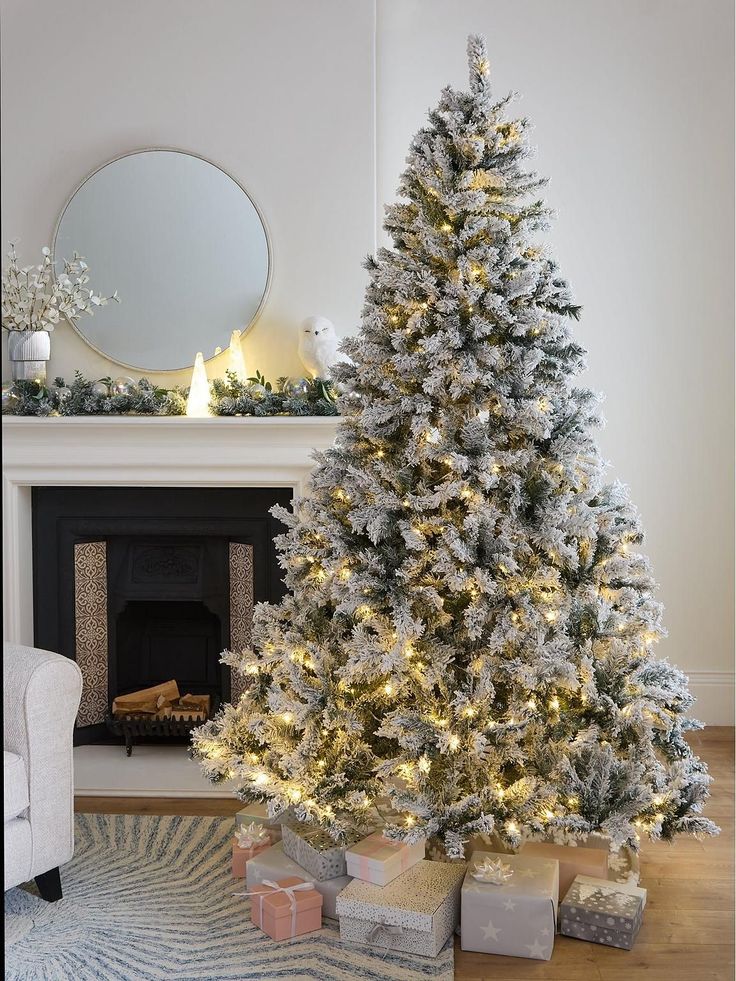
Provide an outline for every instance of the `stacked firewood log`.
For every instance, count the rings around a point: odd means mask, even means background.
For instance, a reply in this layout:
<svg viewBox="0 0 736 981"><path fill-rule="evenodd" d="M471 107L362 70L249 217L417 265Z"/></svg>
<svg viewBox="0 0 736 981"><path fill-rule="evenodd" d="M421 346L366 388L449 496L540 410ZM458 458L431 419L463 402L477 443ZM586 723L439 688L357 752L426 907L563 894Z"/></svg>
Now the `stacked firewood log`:
<svg viewBox="0 0 736 981"><path fill-rule="evenodd" d="M180 695L177 682L172 680L155 686L115 697L112 704L113 718L120 719L135 717L143 717L155 720L175 718L184 721L205 721L209 716L211 708L211 695L196 695L190 694Z"/></svg>

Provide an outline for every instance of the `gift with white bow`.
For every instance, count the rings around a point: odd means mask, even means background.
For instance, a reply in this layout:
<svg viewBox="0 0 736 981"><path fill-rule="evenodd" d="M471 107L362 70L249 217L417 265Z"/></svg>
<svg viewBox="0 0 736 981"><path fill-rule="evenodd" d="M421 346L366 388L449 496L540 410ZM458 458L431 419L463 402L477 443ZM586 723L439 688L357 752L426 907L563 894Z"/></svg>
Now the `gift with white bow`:
<svg viewBox="0 0 736 981"><path fill-rule="evenodd" d="M454 932L459 916L459 896L466 863L444 863L421 860L384 886L355 879L337 896L337 910L340 921L340 936L342 940L374 946L386 950L403 951L426 956L436 957Z"/></svg>
<svg viewBox="0 0 736 981"><path fill-rule="evenodd" d="M248 825L242 825L236 829L232 845L232 875L236 878L244 878L246 874L246 865L249 860L272 845L272 839L269 831L263 825L253 822Z"/></svg>
<svg viewBox="0 0 736 981"><path fill-rule="evenodd" d="M630 884L613 883L608 880L578 875L568 890L560 906L560 933L578 939L626 949L632 948L641 925L643 912L646 901L646 890Z"/></svg>
<svg viewBox="0 0 736 981"><path fill-rule="evenodd" d="M274 940L279 941L288 939L320 929L322 924L322 896L316 890L313 883L297 877L290 877L279 880L265 880L247 892L233 895L251 896L251 921Z"/></svg>
<svg viewBox="0 0 736 981"><path fill-rule="evenodd" d="M306 879L312 878L315 888L323 897L322 913L324 917L337 919L336 905L337 895L352 881L349 875L326 880L318 880L309 876L309 873L284 853L282 841L263 851L246 863L246 888L250 890L256 885L267 880L278 880L294 876Z"/></svg>
<svg viewBox="0 0 736 981"><path fill-rule="evenodd" d="M520 855L482 852L475 852L472 856L461 894L461 946L464 950L546 960L552 956L555 935L559 869L557 861Z"/></svg>
<svg viewBox="0 0 736 981"><path fill-rule="evenodd" d="M471 870L470 875L477 880L483 882L491 883L495 885L502 885L513 877L513 869L500 858L496 859L486 855L481 862L476 862Z"/></svg>
<svg viewBox="0 0 736 981"><path fill-rule="evenodd" d="M277 817L269 817L267 805L260 803L250 803L234 814L236 830L253 822L260 824L267 828L274 843L281 840L281 822L296 820L292 807L280 813Z"/></svg>

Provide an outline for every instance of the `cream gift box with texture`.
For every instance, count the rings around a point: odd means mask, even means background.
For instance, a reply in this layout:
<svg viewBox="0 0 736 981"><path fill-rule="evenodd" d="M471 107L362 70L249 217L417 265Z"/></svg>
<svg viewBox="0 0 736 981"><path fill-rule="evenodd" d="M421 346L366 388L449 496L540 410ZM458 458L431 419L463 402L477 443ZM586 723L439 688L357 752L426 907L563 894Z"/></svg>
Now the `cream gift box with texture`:
<svg viewBox="0 0 736 981"><path fill-rule="evenodd" d="M545 960L549 960L553 952L558 895L559 873L557 861L529 856L482 852L475 852L472 857L462 887L461 914L461 949L466 950ZM474 878L473 873L476 867L486 862L500 862L508 877L499 884Z"/></svg>
<svg viewBox="0 0 736 981"><path fill-rule="evenodd" d="M428 956L436 957L452 934L458 922L460 889L465 871L465 863L444 863L422 860L384 887L354 879L338 896L337 909L340 921L340 935L343 940Z"/></svg>
<svg viewBox="0 0 736 981"><path fill-rule="evenodd" d="M543 842L528 842L523 845L520 854L535 857L557 860L559 864L559 901L564 897L577 875L583 875L606 879L608 875L608 852L601 849L560 845Z"/></svg>
<svg viewBox="0 0 736 981"><path fill-rule="evenodd" d="M284 853L282 841L247 861L246 867L246 887L249 891L266 879L276 880L293 876L309 879L308 873ZM337 918L336 905L337 895L353 880L349 875L326 880L312 880L315 888L323 896L323 916L330 918Z"/></svg>
<svg viewBox="0 0 736 981"><path fill-rule="evenodd" d="M346 852L347 873L361 880L379 885L386 885L425 857L425 839L410 844L400 841L387 840L379 830L363 840L351 846Z"/></svg>

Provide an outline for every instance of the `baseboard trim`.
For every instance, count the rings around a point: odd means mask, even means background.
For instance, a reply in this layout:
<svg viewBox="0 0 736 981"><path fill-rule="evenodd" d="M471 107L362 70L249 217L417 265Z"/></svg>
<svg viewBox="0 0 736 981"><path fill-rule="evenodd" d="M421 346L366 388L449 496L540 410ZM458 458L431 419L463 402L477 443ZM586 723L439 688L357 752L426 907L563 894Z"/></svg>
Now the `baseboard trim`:
<svg viewBox="0 0 736 981"><path fill-rule="evenodd" d="M736 674L732 671L687 671L690 683L690 689L696 700L692 714L707 725L718 725L733 726L735 718L734 705L734 693Z"/></svg>

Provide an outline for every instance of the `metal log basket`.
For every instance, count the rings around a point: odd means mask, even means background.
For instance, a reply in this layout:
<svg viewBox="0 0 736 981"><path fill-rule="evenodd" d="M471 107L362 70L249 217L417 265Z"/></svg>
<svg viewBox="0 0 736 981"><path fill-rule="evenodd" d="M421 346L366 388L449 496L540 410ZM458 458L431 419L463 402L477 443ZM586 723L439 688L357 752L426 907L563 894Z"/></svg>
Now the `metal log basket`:
<svg viewBox="0 0 736 981"><path fill-rule="evenodd" d="M124 737L126 756L131 757L134 741L150 737L166 738L189 737L193 729L202 725L215 714L219 706L219 700L213 696L210 710L203 718L195 720L172 714L169 718L158 718L142 713L132 713L116 718L110 710L106 717L107 728L116 736Z"/></svg>

